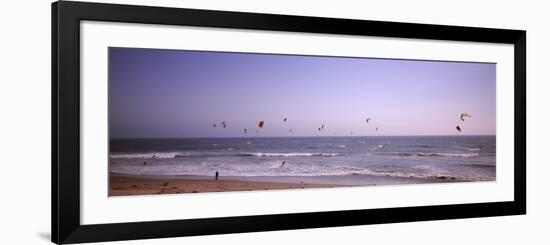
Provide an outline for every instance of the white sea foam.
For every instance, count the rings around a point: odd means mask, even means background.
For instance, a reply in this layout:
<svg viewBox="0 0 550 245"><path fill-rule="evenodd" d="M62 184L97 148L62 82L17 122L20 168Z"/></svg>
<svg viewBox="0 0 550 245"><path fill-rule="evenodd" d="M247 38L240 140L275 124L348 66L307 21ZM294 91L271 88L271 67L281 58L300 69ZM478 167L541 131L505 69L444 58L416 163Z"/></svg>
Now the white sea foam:
<svg viewBox="0 0 550 245"><path fill-rule="evenodd" d="M473 147L457 146L453 146L453 148L455 148L471 151L479 151L482 149L480 148Z"/></svg>
<svg viewBox="0 0 550 245"><path fill-rule="evenodd" d="M110 154L110 158L117 159L165 159L176 158L207 156L230 156L253 157L330 157L339 156L342 154L336 153L309 153L305 152L285 153L261 152L253 152L233 153L229 153L235 149L230 147L225 149L226 153L220 152L160 152L138 153L114 153Z"/></svg>
<svg viewBox="0 0 550 245"><path fill-rule="evenodd" d="M443 144L424 138L399 138L380 139L376 138L371 141L359 138L335 138L327 139L323 138L285 139L276 138L268 140L262 138L197 140L193 139L171 140L157 140L149 142L141 140L124 142L112 145L110 157L110 171L114 173L137 175L182 176L186 175L211 176L217 171L223 176L247 177L278 176L358 176L350 179L359 179L363 176L371 176L408 178L438 181L470 181L495 179L495 160L487 157L479 158L480 154L490 153L495 149L486 143L474 141L455 142L453 137Z"/></svg>
<svg viewBox="0 0 550 245"><path fill-rule="evenodd" d="M421 157L472 157L479 156L479 154L477 153L448 153L428 152L395 152L391 154L394 155L399 156L414 157L412 156Z"/></svg>
<svg viewBox="0 0 550 245"><path fill-rule="evenodd" d="M329 157L338 156L341 154L335 153L300 153L302 152L296 153L272 153L256 152L253 152L249 153L242 153L239 155L244 156L267 157L310 157L314 156Z"/></svg>
<svg viewBox="0 0 550 245"><path fill-rule="evenodd" d="M408 178L440 180L465 181L485 181L494 180L494 177L469 175L465 176L454 176L436 172L418 173L384 170L380 170L351 166L317 165L318 166L288 163L283 165L278 161L273 161L263 164L246 165L224 164L215 164L177 165L149 165L145 166L116 164L111 165L110 171L114 173L137 175L152 175L175 176L187 175L210 176L217 172L225 176L248 177L305 176L339 176L360 175L385 177Z"/></svg>
<svg viewBox="0 0 550 245"><path fill-rule="evenodd" d="M184 156L188 154L184 153L174 152L150 152L148 153L111 153L109 157L112 158L119 158L138 159L142 159L161 158L159 159L174 158L180 156Z"/></svg>

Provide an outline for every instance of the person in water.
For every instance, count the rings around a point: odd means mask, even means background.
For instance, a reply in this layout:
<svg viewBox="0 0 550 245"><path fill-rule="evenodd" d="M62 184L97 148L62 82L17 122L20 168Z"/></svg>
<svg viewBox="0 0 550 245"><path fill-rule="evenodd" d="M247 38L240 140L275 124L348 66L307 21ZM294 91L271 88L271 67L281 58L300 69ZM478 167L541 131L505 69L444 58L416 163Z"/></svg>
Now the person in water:
<svg viewBox="0 0 550 245"><path fill-rule="evenodd" d="M285 161L283 161L281 165L282 168L285 164Z"/></svg>
<svg viewBox="0 0 550 245"><path fill-rule="evenodd" d="M215 173L215 180L217 181L219 176L219 172L217 170Z"/></svg>

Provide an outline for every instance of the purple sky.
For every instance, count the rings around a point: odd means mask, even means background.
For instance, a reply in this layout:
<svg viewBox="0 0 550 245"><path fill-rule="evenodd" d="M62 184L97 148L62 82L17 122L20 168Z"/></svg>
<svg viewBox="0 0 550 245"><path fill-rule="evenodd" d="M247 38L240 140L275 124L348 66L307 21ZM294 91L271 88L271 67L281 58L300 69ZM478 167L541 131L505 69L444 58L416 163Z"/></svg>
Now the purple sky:
<svg viewBox="0 0 550 245"><path fill-rule="evenodd" d="M220 137L243 136L243 129L248 128L248 137L261 136L348 136L352 130L354 135L454 135L458 133L455 128L458 124L463 130L462 134L495 134L496 122L496 64L326 57L256 54L168 50L109 48L109 125L111 138L162 137ZM468 112L473 116L462 123L459 118L460 112ZM265 120L265 127L257 135L256 131L259 120ZM326 124L324 132L317 131L322 124ZM221 128L221 121L227 121L227 128ZM364 120L368 117L372 119L368 125Z"/></svg>

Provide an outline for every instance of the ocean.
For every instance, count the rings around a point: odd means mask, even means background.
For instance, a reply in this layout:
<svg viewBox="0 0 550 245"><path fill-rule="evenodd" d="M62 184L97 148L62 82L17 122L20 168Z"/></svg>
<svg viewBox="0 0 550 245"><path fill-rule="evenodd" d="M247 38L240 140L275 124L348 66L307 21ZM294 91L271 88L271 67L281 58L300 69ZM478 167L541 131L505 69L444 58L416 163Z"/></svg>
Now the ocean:
<svg viewBox="0 0 550 245"><path fill-rule="evenodd" d="M361 177L372 177L376 176L425 181L435 180L458 181L490 181L496 179L495 136L357 136L353 137L327 137L217 138L147 139L110 139L109 171L114 174L137 176L177 177L181 176L212 177L217 171L221 177L237 179L250 179L276 181L296 180L302 178L307 179L326 180L321 182L330 183L331 177L354 176L342 184L361 184Z"/></svg>

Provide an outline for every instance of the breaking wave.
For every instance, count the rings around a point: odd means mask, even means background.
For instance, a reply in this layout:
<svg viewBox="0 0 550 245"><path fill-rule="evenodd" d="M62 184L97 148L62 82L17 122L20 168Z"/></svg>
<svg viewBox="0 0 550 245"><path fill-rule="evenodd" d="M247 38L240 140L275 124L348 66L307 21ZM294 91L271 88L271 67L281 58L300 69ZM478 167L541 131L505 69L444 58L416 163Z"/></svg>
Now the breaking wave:
<svg viewBox="0 0 550 245"><path fill-rule="evenodd" d="M345 166L323 165L317 166L294 164L288 164L282 167L279 161L273 163L254 165L221 165L211 166L197 165L191 166L187 165L151 165L143 166L135 165L113 164L110 168L111 172L120 174L141 175L183 176L187 175L206 176L210 176L215 172L219 171L223 176L246 177L252 177L267 176L271 177L280 176L292 176L296 177L303 176L355 176L360 175L369 176L422 179L429 180L452 181L488 181L495 180L495 177L470 175L464 176L456 176L434 172L428 173L419 173L373 169L354 166Z"/></svg>
<svg viewBox="0 0 550 245"><path fill-rule="evenodd" d="M269 153L257 152L253 152L251 153L242 153L239 155L244 156L265 157L312 157L316 156L327 157L339 156L341 154L335 153Z"/></svg>
<svg viewBox="0 0 550 245"><path fill-rule="evenodd" d="M117 159L161 159L182 158L189 157L212 156L230 156L253 157L329 157L340 156L340 153L309 153L305 152L287 153L258 152L229 153L210 152L153 152L149 153L116 153L110 154L110 158ZM227 151L233 150L232 148L228 148Z"/></svg>
<svg viewBox="0 0 550 245"><path fill-rule="evenodd" d="M455 148L466 150L471 151L480 151L481 149L482 148L472 147L456 146L452 146Z"/></svg>
<svg viewBox="0 0 550 245"><path fill-rule="evenodd" d="M185 153L173 152L152 152L148 153L111 153L109 157L112 158L119 159L117 158L138 159L153 159L157 158L161 159L174 158L186 155Z"/></svg>
<svg viewBox="0 0 550 245"><path fill-rule="evenodd" d="M414 157L412 156L421 157L472 157L479 156L479 154L477 153L442 153L426 152L428 153L418 152L414 153L408 152L397 152L392 154L392 155Z"/></svg>

